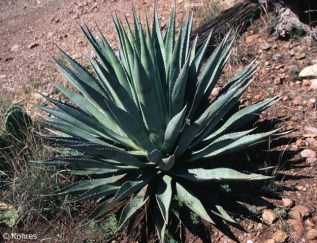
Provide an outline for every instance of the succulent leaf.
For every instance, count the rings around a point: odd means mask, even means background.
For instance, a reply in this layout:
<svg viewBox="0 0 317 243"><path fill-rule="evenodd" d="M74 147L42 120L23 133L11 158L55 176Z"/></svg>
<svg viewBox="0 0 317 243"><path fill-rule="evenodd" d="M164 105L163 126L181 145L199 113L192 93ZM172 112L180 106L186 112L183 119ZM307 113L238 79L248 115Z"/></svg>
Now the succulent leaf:
<svg viewBox="0 0 317 243"><path fill-rule="evenodd" d="M225 168L207 169L200 168L196 169L188 169L186 172L182 171L178 174L176 173L177 176L183 177L191 181L207 181L211 180L220 181L228 181L232 180L236 181L259 180L266 180L271 178L271 177L253 173L249 174L242 173L235 170L233 169Z"/></svg>
<svg viewBox="0 0 317 243"><path fill-rule="evenodd" d="M180 184L178 183L176 183L176 187L177 195L179 201L184 203L189 209L198 215L203 219L211 223L214 223L212 219L210 217L207 211L204 206L198 198L193 195L191 191L188 190Z"/></svg>
<svg viewBox="0 0 317 243"><path fill-rule="evenodd" d="M163 218L165 222L165 224L168 224L169 212L171 202L173 193L172 190L172 186L171 181L172 183L172 179L170 176L166 175L164 175L162 179L159 183L157 187L157 191L155 196Z"/></svg>
<svg viewBox="0 0 317 243"><path fill-rule="evenodd" d="M122 210L118 225L117 230L119 230L130 217L134 214L145 204L148 199L148 198L144 200L144 198L142 197L135 197L129 201L124 207Z"/></svg>

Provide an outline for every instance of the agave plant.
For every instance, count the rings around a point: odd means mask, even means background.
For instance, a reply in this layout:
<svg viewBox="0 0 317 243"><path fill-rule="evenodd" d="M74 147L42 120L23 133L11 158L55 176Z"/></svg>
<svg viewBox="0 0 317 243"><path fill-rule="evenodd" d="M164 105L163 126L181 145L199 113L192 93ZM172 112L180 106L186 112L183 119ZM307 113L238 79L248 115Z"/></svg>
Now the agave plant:
<svg viewBox="0 0 317 243"><path fill-rule="evenodd" d="M232 162L222 160L229 154L248 149L251 145L268 139L276 130L263 133L254 133L255 129L243 129L262 111L278 101L279 97L273 97L233 112L239 99L251 83L257 66L251 63L224 85L216 98L212 102L209 98L211 92L219 80L230 54L233 41L229 33L202 66L209 38L198 51L195 46L198 38L191 44L192 17L190 15L176 35L174 9L165 32L161 30L156 9L154 11L152 28L147 21L141 25L135 11L133 24L125 23L126 28L115 14L113 18L120 46L117 54L99 29L99 39L86 27L82 27L83 32L98 58L89 58L94 75L61 50L63 61L55 59L65 77L75 88L75 92L60 85L56 87L71 101L69 104L47 97L45 98L56 107L40 106L42 110L53 115L42 122L56 133L44 136L47 140L77 152L69 155L56 157L40 162L52 166L66 166L74 175L89 176L55 193L75 193L77 202L98 199L99 206L89 215L88 220L97 220L106 214L115 210L120 213L118 224L118 230L128 221L135 226L147 214L151 215L161 241L164 241L165 230L169 224L171 215L178 215L177 208L172 210L175 200L181 201L184 206L204 220L213 223L219 218L229 222L235 222L222 203L223 194L223 186L235 183L270 179L270 177L247 169L241 170Z"/></svg>

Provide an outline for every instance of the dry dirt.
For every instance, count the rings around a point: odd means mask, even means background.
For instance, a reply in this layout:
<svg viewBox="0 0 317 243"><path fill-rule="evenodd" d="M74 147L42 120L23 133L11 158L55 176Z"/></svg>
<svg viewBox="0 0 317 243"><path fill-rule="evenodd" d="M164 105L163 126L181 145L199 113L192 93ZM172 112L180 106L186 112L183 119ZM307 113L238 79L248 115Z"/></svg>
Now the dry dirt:
<svg viewBox="0 0 317 243"><path fill-rule="evenodd" d="M266 18L257 21L242 35L238 44L234 51L231 63L226 70L225 76L230 76L243 66L256 58L260 65L254 83L243 98L245 103L249 103L276 95L282 95L282 100L275 107L265 112L262 117L276 118L287 129L293 129L292 138L287 144L280 147L283 152L280 158L281 164L286 158L295 161L285 163L284 179L280 186L289 188L281 192L281 197L292 200L295 206L284 206L281 200L273 200L274 204L280 207L282 213L285 208L285 215L275 210L275 215L280 214L273 223L255 222L248 220L241 221L247 232L233 230L241 242L317 242L316 230L317 226L317 164L316 160L317 142L317 91L310 87L311 79L298 79L298 72L307 66L317 63L317 45L308 37L300 37L295 34L290 40L277 40L268 35L268 27L272 19ZM0 101L12 98L14 102L23 105L30 113L34 113L34 109L30 103L41 102L36 92L40 92L54 95L53 83L63 81L54 66L51 56L58 56L57 45L77 60L85 62L85 55L92 55L91 51L86 43L78 25L86 24L94 30L97 24L111 43L115 44L116 39L110 13L117 12L120 17L131 15L131 1L119 0L88 0L84 1L66 0L0 0ZM158 6L163 28L174 1L158 1ZM133 1L137 11L144 16L145 11L151 13L153 6L152 1ZM232 242L219 232L213 231L212 242ZM184 1L176 1L179 17L184 16ZM265 210L262 220L266 221L271 211ZM198 238L191 236L187 242L199 242ZM283 240L283 231L288 238ZM37 233L35 228L32 233ZM260 217L263 211L259 211ZM290 174L293 178L289 179Z"/></svg>

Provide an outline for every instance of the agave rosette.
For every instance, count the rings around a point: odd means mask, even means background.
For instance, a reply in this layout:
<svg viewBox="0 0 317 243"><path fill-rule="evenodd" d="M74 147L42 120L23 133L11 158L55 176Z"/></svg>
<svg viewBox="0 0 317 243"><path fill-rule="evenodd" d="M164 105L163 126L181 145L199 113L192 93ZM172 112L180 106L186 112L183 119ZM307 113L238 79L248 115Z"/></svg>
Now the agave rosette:
<svg viewBox="0 0 317 243"><path fill-rule="evenodd" d="M98 58L89 60L95 74L87 71L84 67L62 51L63 61L55 59L65 77L76 89L76 92L57 84L57 88L72 102L72 105L47 97L45 98L56 107L40 106L42 110L54 116L46 119L43 123L54 130L59 131L59 135L46 135L45 139L71 149L78 154L51 158L42 162L48 165L67 166L74 175L88 176L93 179L81 180L58 191L57 193L77 193L76 201L99 199L99 206L90 214L89 219L97 219L116 208L121 210L118 230L128 221L140 220L140 213L145 207L152 216L159 236L162 241L171 215L172 202L177 198L188 208L203 219L212 223L214 217L223 219L230 222L235 222L221 204L221 188L225 183L259 180L265 180L271 177L246 170L240 171L229 163L222 164L221 159L231 153L244 150L256 143L267 140L276 130L263 133L254 133L254 129L242 129L264 110L276 102L280 98L274 97L246 107L233 113L234 107L251 83L256 67L253 62L227 82L212 103L209 98L211 92L219 80L230 54L233 41L229 33L208 59L202 69L202 64L209 38L197 52L195 46L197 39L191 44L192 16L188 17L177 35L175 29L175 9L165 32L161 30L156 10L154 10L153 24L151 29L147 20L143 28L134 12L134 21L131 27L127 20L126 29L116 15L113 18L120 46L117 54L100 31L99 38L95 37L88 28L82 28L83 32ZM209 192L203 191L202 183L208 183Z"/></svg>

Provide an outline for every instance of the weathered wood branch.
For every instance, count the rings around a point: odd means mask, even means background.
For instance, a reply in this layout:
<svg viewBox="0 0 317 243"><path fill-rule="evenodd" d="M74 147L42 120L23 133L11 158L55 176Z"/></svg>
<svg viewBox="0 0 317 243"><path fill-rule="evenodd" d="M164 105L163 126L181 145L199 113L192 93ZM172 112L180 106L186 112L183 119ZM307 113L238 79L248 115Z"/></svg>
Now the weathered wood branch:
<svg viewBox="0 0 317 243"><path fill-rule="evenodd" d="M237 4L230 8L224 11L220 14L205 24L199 27L193 31L192 40L198 35L197 48L203 45L211 30L213 32L207 52L211 52L227 32L232 29L236 30L240 32L244 31L248 24L250 24L254 18L258 17L260 13L260 5L253 1L247 0L247 1Z"/></svg>
<svg viewBox="0 0 317 243"><path fill-rule="evenodd" d="M312 27L302 21L303 17L303 13L307 13L307 6L309 11L314 11L310 9L315 9L317 14L317 2L314 0L303 0L299 1L289 0L245 0L243 3L239 3L224 11L214 18L205 24L199 27L193 31L192 42L198 34L197 48L201 47L207 38L211 30L213 33L208 48L207 52L212 52L226 33L230 30L233 29L239 33L243 33L248 25L252 23L256 18L260 17L262 5L269 6L269 11L276 11L278 15L278 20L272 28L277 35L281 37L285 37L291 33L295 29L303 31L317 40L317 33L312 28Z"/></svg>
<svg viewBox="0 0 317 243"><path fill-rule="evenodd" d="M310 25L304 22L306 19L306 22L311 22L315 17L314 8L317 12L317 5L315 1L307 0L298 1L282 0L270 0L269 2L272 6L274 11L276 11L278 16L278 20L273 29L275 34L279 36L284 38L291 34L294 29L302 31L306 34L317 40L317 34ZM309 11L313 11L310 15Z"/></svg>

